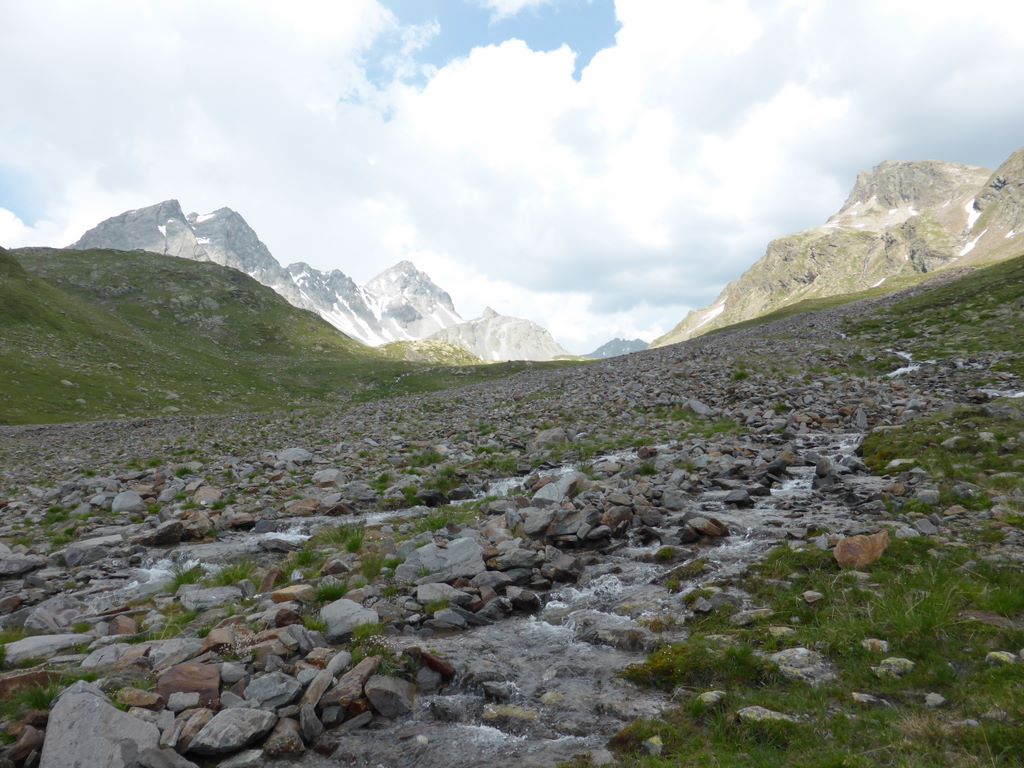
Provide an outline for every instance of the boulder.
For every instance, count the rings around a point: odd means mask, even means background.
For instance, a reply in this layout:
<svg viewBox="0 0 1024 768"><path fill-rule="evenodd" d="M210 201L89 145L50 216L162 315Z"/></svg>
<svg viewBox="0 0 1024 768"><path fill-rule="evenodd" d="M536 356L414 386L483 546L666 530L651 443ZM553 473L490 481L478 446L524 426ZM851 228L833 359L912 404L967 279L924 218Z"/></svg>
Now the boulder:
<svg viewBox="0 0 1024 768"><path fill-rule="evenodd" d="M291 447L283 450L277 453L276 458L280 461L293 464L306 464L312 461L313 455L309 450L297 447Z"/></svg>
<svg viewBox="0 0 1024 768"><path fill-rule="evenodd" d="M92 643L93 637L89 634L56 634L50 635L29 636L5 645L5 662L7 666L16 666L27 660L47 658L78 645Z"/></svg>
<svg viewBox="0 0 1024 768"><path fill-rule="evenodd" d="M221 711L206 723L189 745L189 751L202 755L220 755L238 751L258 741L267 735L277 722L277 714L259 709L235 708Z"/></svg>
<svg viewBox="0 0 1024 768"><path fill-rule="evenodd" d="M884 530L871 535L860 535L843 538L836 545L833 554L840 567L860 570L872 564L880 558L889 544L889 536L888 531Z"/></svg>
<svg viewBox="0 0 1024 768"><path fill-rule="evenodd" d="M241 601L243 595L240 588L232 586L218 587L189 589L180 593L181 605L188 611L200 611L228 604L236 604Z"/></svg>
<svg viewBox="0 0 1024 768"><path fill-rule="evenodd" d="M170 668L158 678L156 690L167 702L174 693L196 693L199 697L198 705L214 709L218 709L221 678L219 667L213 664L191 663L182 663Z"/></svg>
<svg viewBox="0 0 1024 768"><path fill-rule="evenodd" d="M290 704L296 700L302 692L303 686L294 678L281 672L273 672L252 680L245 689L245 699L258 708L267 709L275 709Z"/></svg>
<svg viewBox="0 0 1024 768"><path fill-rule="evenodd" d="M320 612L320 617L327 625L325 635L328 642L336 643L346 640L355 628L362 625L379 623L379 616L374 610L365 608L360 604L345 598L341 598L323 607Z"/></svg>
<svg viewBox="0 0 1024 768"><path fill-rule="evenodd" d="M47 562L44 557L33 555L21 555L20 554L0 554L0 578L6 578L19 576L25 573L44 567Z"/></svg>
<svg viewBox="0 0 1024 768"><path fill-rule="evenodd" d="M408 557L396 570L395 574L398 582L422 584L434 582L448 582L460 577L471 578L485 570L482 548L474 538L465 537L451 541L445 548L432 543L413 551Z"/></svg>
<svg viewBox="0 0 1024 768"><path fill-rule="evenodd" d="M374 675L364 684L364 691L371 704L376 711L385 717L392 718L410 713L415 703L416 687L408 681L400 678L378 675Z"/></svg>
<svg viewBox="0 0 1024 768"><path fill-rule="evenodd" d="M578 472L570 472L561 476L544 486L534 494L533 501L535 505L552 504L557 504L568 498L574 498L584 486L587 480L586 476Z"/></svg>
<svg viewBox="0 0 1024 768"><path fill-rule="evenodd" d="M146 507L145 502L141 496L136 491L128 490L117 494L113 499L111 507L111 511L115 513L134 513L144 511Z"/></svg>
<svg viewBox="0 0 1024 768"><path fill-rule="evenodd" d="M74 684L62 694L50 713L40 761L40 768L129 768L145 750L158 747L160 732L156 726L125 713L112 706L98 688L85 684Z"/></svg>

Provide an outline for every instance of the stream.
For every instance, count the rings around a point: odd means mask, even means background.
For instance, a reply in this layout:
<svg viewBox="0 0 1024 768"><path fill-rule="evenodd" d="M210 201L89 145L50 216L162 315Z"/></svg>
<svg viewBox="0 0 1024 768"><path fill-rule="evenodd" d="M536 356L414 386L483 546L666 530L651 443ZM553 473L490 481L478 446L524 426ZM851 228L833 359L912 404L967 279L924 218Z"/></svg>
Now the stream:
<svg viewBox="0 0 1024 768"><path fill-rule="evenodd" d="M662 575L678 565L649 562L660 545L644 546L633 540L601 551L577 582L547 592L545 605L535 616L515 617L486 626L428 639L404 636L390 638L395 649L419 644L447 658L460 671L454 682L439 691L420 694L414 714L394 722L377 720L369 727L344 734L338 751L329 759L310 753L294 764L309 768L344 765L432 768L468 768L487 764L552 765L588 751L599 758L609 738L635 718L654 715L671 703L668 694L638 688L618 677L623 667L641 660L660 642L685 639L686 608L681 597L703 582L739 575L787 535L787 528L825 526L850 512L812 492L813 466L789 468L792 478L745 510L724 506L720 491L707 492L694 501L701 511L727 523L733 534L714 543L691 547L692 555L706 560L710 568L703 574L684 582L675 594L657 583ZM861 435L803 435L796 443L801 453L814 452L837 463L856 449ZM660 618L670 629L655 636L642 622Z"/></svg>

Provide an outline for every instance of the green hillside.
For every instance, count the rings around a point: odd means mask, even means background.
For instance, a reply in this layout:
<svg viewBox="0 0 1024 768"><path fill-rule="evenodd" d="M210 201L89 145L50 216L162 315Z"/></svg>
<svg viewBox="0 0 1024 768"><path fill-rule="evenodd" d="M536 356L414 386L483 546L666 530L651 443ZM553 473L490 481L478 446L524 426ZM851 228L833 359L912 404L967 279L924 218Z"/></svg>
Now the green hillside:
<svg viewBox="0 0 1024 768"><path fill-rule="evenodd" d="M329 405L340 398L385 396L414 388L433 389L477 378L498 378L517 369L509 366L489 366L479 369L439 368L390 358L343 335L314 314L295 308L278 295L242 273L210 263L201 263L138 251L31 249L0 252L0 423L44 423L128 416L280 409L319 403Z"/></svg>

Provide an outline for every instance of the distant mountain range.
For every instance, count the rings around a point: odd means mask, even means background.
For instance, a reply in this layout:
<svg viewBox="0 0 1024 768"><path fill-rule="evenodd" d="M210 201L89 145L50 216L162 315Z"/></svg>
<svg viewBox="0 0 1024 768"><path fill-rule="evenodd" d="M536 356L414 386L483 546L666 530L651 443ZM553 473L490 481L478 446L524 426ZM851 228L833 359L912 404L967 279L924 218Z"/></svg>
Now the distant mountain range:
<svg viewBox="0 0 1024 768"><path fill-rule="evenodd" d="M691 312L669 333L651 343L653 347L674 343L735 323L761 316L798 301L877 288L896 277L930 272L953 265L993 262L1019 255L1024 247L1024 148L1016 152L994 172L973 166L933 161L907 162L885 161L871 171L861 173L843 207L822 226L771 241L764 256L735 281L729 283L709 307Z"/></svg>
<svg viewBox="0 0 1024 768"><path fill-rule="evenodd" d="M592 352L583 356L590 359L605 359L641 351L648 349L648 343L640 339L636 339L628 340L620 338L615 338L602 345Z"/></svg>
<svg viewBox="0 0 1024 768"><path fill-rule="evenodd" d="M518 359L547 360L568 355L543 328L530 321L503 316L488 309L481 318L465 323L455 308L450 295L435 284L428 275L407 260L394 265L361 286L340 270L321 271L301 261L283 268L240 214L227 207L205 214L185 214L177 200L170 200L124 213L101 222L69 247L76 249L142 250L204 262L212 262L241 271L277 292L292 305L315 312L341 332L372 347L395 342L429 339L456 344L485 361Z"/></svg>
<svg viewBox="0 0 1024 768"><path fill-rule="evenodd" d="M498 314L488 306L480 318L444 329L432 335L429 339L451 343L462 347L483 360L495 361L504 360L531 360L540 361L571 357L569 353L560 346L546 329L528 320Z"/></svg>

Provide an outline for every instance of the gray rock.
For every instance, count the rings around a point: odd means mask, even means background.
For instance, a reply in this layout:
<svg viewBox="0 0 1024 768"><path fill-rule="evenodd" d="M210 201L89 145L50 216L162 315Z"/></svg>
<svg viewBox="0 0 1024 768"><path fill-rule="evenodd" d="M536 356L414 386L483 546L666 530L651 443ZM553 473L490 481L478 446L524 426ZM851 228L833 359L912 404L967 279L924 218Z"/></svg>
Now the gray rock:
<svg viewBox="0 0 1024 768"><path fill-rule="evenodd" d="M773 653L769 658L778 666L780 671L786 678L803 682L815 686L821 683L837 679L838 675L833 665L818 652L802 647L796 647Z"/></svg>
<svg viewBox="0 0 1024 768"><path fill-rule="evenodd" d="M472 595L457 589L445 583L429 583L416 586L416 601L422 605L426 605L439 600L446 600L450 603L463 606L473 602L476 598Z"/></svg>
<svg viewBox="0 0 1024 768"><path fill-rule="evenodd" d="M199 768L195 764L181 756L171 748L150 748L143 751L136 760L135 768Z"/></svg>
<svg viewBox="0 0 1024 768"><path fill-rule="evenodd" d="M364 691L374 709L385 717L392 718L410 713L415 703L416 693L415 685L403 679L389 676L375 675L368 680L364 687Z"/></svg>
<svg viewBox="0 0 1024 768"><path fill-rule="evenodd" d="M295 464L306 464L312 461L313 455L309 450L297 447L292 447L281 451L276 454L276 458L280 461Z"/></svg>
<svg viewBox="0 0 1024 768"><path fill-rule="evenodd" d="M237 604L243 597L242 591L238 587L228 586L182 590L180 596L182 607L189 611L200 611L228 604Z"/></svg>
<svg viewBox="0 0 1024 768"><path fill-rule="evenodd" d="M93 637L89 634L57 634L49 635L30 636L5 645L5 662L7 666L16 666L28 660L48 658L56 654L78 645L92 643Z"/></svg>
<svg viewBox="0 0 1024 768"><path fill-rule="evenodd" d="M296 679L281 672L273 672L251 680L245 691L245 699L259 708L266 709L275 709L290 704L297 699L302 692L303 687Z"/></svg>
<svg viewBox="0 0 1024 768"><path fill-rule="evenodd" d="M146 507L145 502L141 496L135 491L128 490L117 494L113 499L111 507L111 511L115 513L132 513L144 511Z"/></svg>
<svg viewBox="0 0 1024 768"><path fill-rule="evenodd" d="M247 709L238 708L220 711L202 728L189 745L189 751L202 755L219 755L238 751L256 742L268 734L277 722L277 717L274 713L258 709Z"/></svg>
<svg viewBox="0 0 1024 768"><path fill-rule="evenodd" d="M64 562L71 567L83 565L98 561L108 556L110 548L119 546L123 544L123 538L119 535L109 535L83 540L68 545L63 552Z"/></svg>
<svg viewBox="0 0 1024 768"><path fill-rule="evenodd" d="M450 541L447 547L441 547L433 543L415 550L408 557L396 570L395 575L399 582L420 584L450 581L460 577L471 578L485 570L482 547L473 539L466 537Z"/></svg>
<svg viewBox="0 0 1024 768"><path fill-rule="evenodd" d="M200 700L200 693L193 691L186 692L178 691L171 693L167 700L166 708L175 713L199 706Z"/></svg>
<svg viewBox="0 0 1024 768"><path fill-rule="evenodd" d="M320 616L327 626L325 635L329 643L341 642L348 638L356 627L367 624L379 624L379 616L374 610L366 608L351 600L341 598L321 608Z"/></svg>
<svg viewBox="0 0 1024 768"><path fill-rule="evenodd" d="M265 755L262 749L250 749L239 753L225 760L218 763L218 768L263 768L267 762Z"/></svg>
<svg viewBox="0 0 1024 768"><path fill-rule="evenodd" d="M160 734L156 726L116 709L101 694L84 686L72 687L60 697L50 714L39 768L129 768L145 750L157 748Z"/></svg>
<svg viewBox="0 0 1024 768"><path fill-rule="evenodd" d="M572 498L582 489L587 479L582 473L574 472L569 472L544 486L533 496L533 503L557 504L568 498Z"/></svg>
<svg viewBox="0 0 1024 768"><path fill-rule="evenodd" d="M19 576L31 571L36 570L45 566L47 561L42 556L11 554L2 554L0 557L0 578L5 578Z"/></svg>

